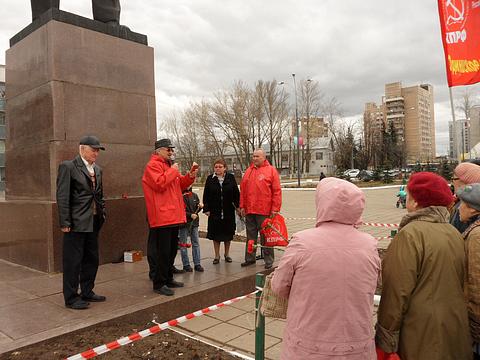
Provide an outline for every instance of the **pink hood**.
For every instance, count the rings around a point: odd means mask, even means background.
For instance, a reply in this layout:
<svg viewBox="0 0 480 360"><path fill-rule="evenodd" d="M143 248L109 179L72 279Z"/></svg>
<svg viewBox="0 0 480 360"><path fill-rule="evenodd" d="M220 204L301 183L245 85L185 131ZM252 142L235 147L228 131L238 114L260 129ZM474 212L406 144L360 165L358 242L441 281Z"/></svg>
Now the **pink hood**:
<svg viewBox="0 0 480 360"><path fill-rule="evenodd" d="M380 261L376 247L377 242L371 235L361 232L354 226L360 222L365 203L364 194L354 185L345 181L333 178L326 178L321 181L316 190L317 218L317 226L294 234L274 274L272 281L272 290L279 295L289 299L286 326L284 331L281 360L355 360L376 359L372 321L373 307L373 298L380 269Z"/></svg>
<svg viewBox="0 0 480 360"><path fill-rule="evenodd" d="M352 225L361 224L361 216L365 207L365 197L362 191L356 186L350 182L332 177L324 178L317 186L316 193L316 210L317 208L316 224L317 228L322 222L333 222Z"/></svg>

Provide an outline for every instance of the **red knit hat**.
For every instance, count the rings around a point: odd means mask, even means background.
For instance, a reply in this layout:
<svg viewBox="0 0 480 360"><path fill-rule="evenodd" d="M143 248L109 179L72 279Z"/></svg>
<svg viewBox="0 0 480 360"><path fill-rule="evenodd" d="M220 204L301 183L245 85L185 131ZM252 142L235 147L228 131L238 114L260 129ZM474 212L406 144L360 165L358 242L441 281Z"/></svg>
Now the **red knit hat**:
<svg viewBox="0 0 480 360"><path fill-rule="evenodd" d="M439 175L429 172L419 172L412 175L407 185L408 192L422 208L430 206L448 206L454 201L454 197L446 180Z"/></svg>

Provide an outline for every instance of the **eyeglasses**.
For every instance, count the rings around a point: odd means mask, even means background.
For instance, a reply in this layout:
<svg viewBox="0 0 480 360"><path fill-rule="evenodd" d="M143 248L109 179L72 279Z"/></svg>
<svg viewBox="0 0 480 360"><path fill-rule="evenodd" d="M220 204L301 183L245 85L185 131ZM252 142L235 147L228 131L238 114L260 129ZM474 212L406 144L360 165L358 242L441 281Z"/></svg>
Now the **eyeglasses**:
<svg viewBox="0 0 480 360"><path fill-rule="evenodd" d="M174 148L163 148L168 152L174 152L175 151Z"/></svg>
<svg viewBox="0 0 480 360"><path fill-rule="evenodd" d="M460 179L457 177L453 177L452 180L455 181Z"/></svg>

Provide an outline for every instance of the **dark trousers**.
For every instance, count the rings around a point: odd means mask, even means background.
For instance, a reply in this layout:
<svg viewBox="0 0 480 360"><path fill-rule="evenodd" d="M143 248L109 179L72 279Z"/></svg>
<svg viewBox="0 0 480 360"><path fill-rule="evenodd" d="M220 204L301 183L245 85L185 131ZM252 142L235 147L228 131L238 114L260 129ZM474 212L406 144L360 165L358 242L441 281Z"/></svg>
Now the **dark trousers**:
<svg viewBox="0 0 480 360"><path fill-rule="evenodd" d="M65 304L71 304L78 300L80 296L89 296L93 289L99 263L98 242L98 235L100 226L97 217L94 218L94 232L74 232L64 233L63 246L63 291ZM78 293L78 288L80 284L80 295Z"/></svg>
<svg viewBox="0 0 480 360"><path fill-rule="evenodd" d="M119 0L92 0L93 15L95 20L106 22L114 22L118 23L120 15L120 4ZM33 21L37 19L38 17L51 8L59 8L60 0L31 0L32 18Z"/></svg>
<svg viewBox="0 0 480 360"><path fill-rule="evenodd" d="M178 225L173 227L162 227L150 228L149 233L147 249L147 257L150 268L150 274L152 278L154 290L158 290L163 286L173 281L173 268L178 246L178 233L179 229Z"/></svg>
<svg viewBox="0 0 480 360"><path fill-rule="evenodd" d="M258 233L260 232L261 226L264 221L267 217L266 215L252 214L247 214L245 219L247 240L254 240L256 245L257 243ZM271 248L263 248L264 261L267 266L273 264L274 258L274 250ZM245 261L249 262L253 262L256 260L256 256L255 252L251 254L248 253L248 241L245 250ZM264 236L260 235L261 245L264 245L265 241Z"/></svg>

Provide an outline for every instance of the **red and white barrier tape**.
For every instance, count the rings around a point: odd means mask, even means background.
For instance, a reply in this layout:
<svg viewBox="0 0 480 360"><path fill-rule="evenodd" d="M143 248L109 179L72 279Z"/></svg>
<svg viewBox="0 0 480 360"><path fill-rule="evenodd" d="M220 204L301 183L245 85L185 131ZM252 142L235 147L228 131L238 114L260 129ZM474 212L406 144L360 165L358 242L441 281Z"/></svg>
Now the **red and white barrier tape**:
<svg viewBox="0 0 480 360"><path fill-rule="evenodd" d="M231 305L232 303L237 302L257 293L258 289L254 292L225 301L194 312L149 328L139 332L134 333L126 337L123 337L107 344L102 345L78 354L66 358L66 360L77 360L90 359L97 356L146 337L175 326L188 320L198 317L227 305Z"/></svg>
<svg viewBox="0 0 480 360"><path fill-rule="evenodd" d="M399 226L399 224L389 224L379 223L363 222L362 225L364 226L381 227L394 228L398 228Z"/></svg>
<svg viewBox="0 0 480 360"><path fill-rule="evenodd" d="M367 222L363 222L362 225L364 226L381 227L394 228L398 228L399 226L399 224L393 224L379 223ZM284 219L287 220L316 220L316 218L312 217L306 217L298 218L292 217L288 217Z"/></svg>

